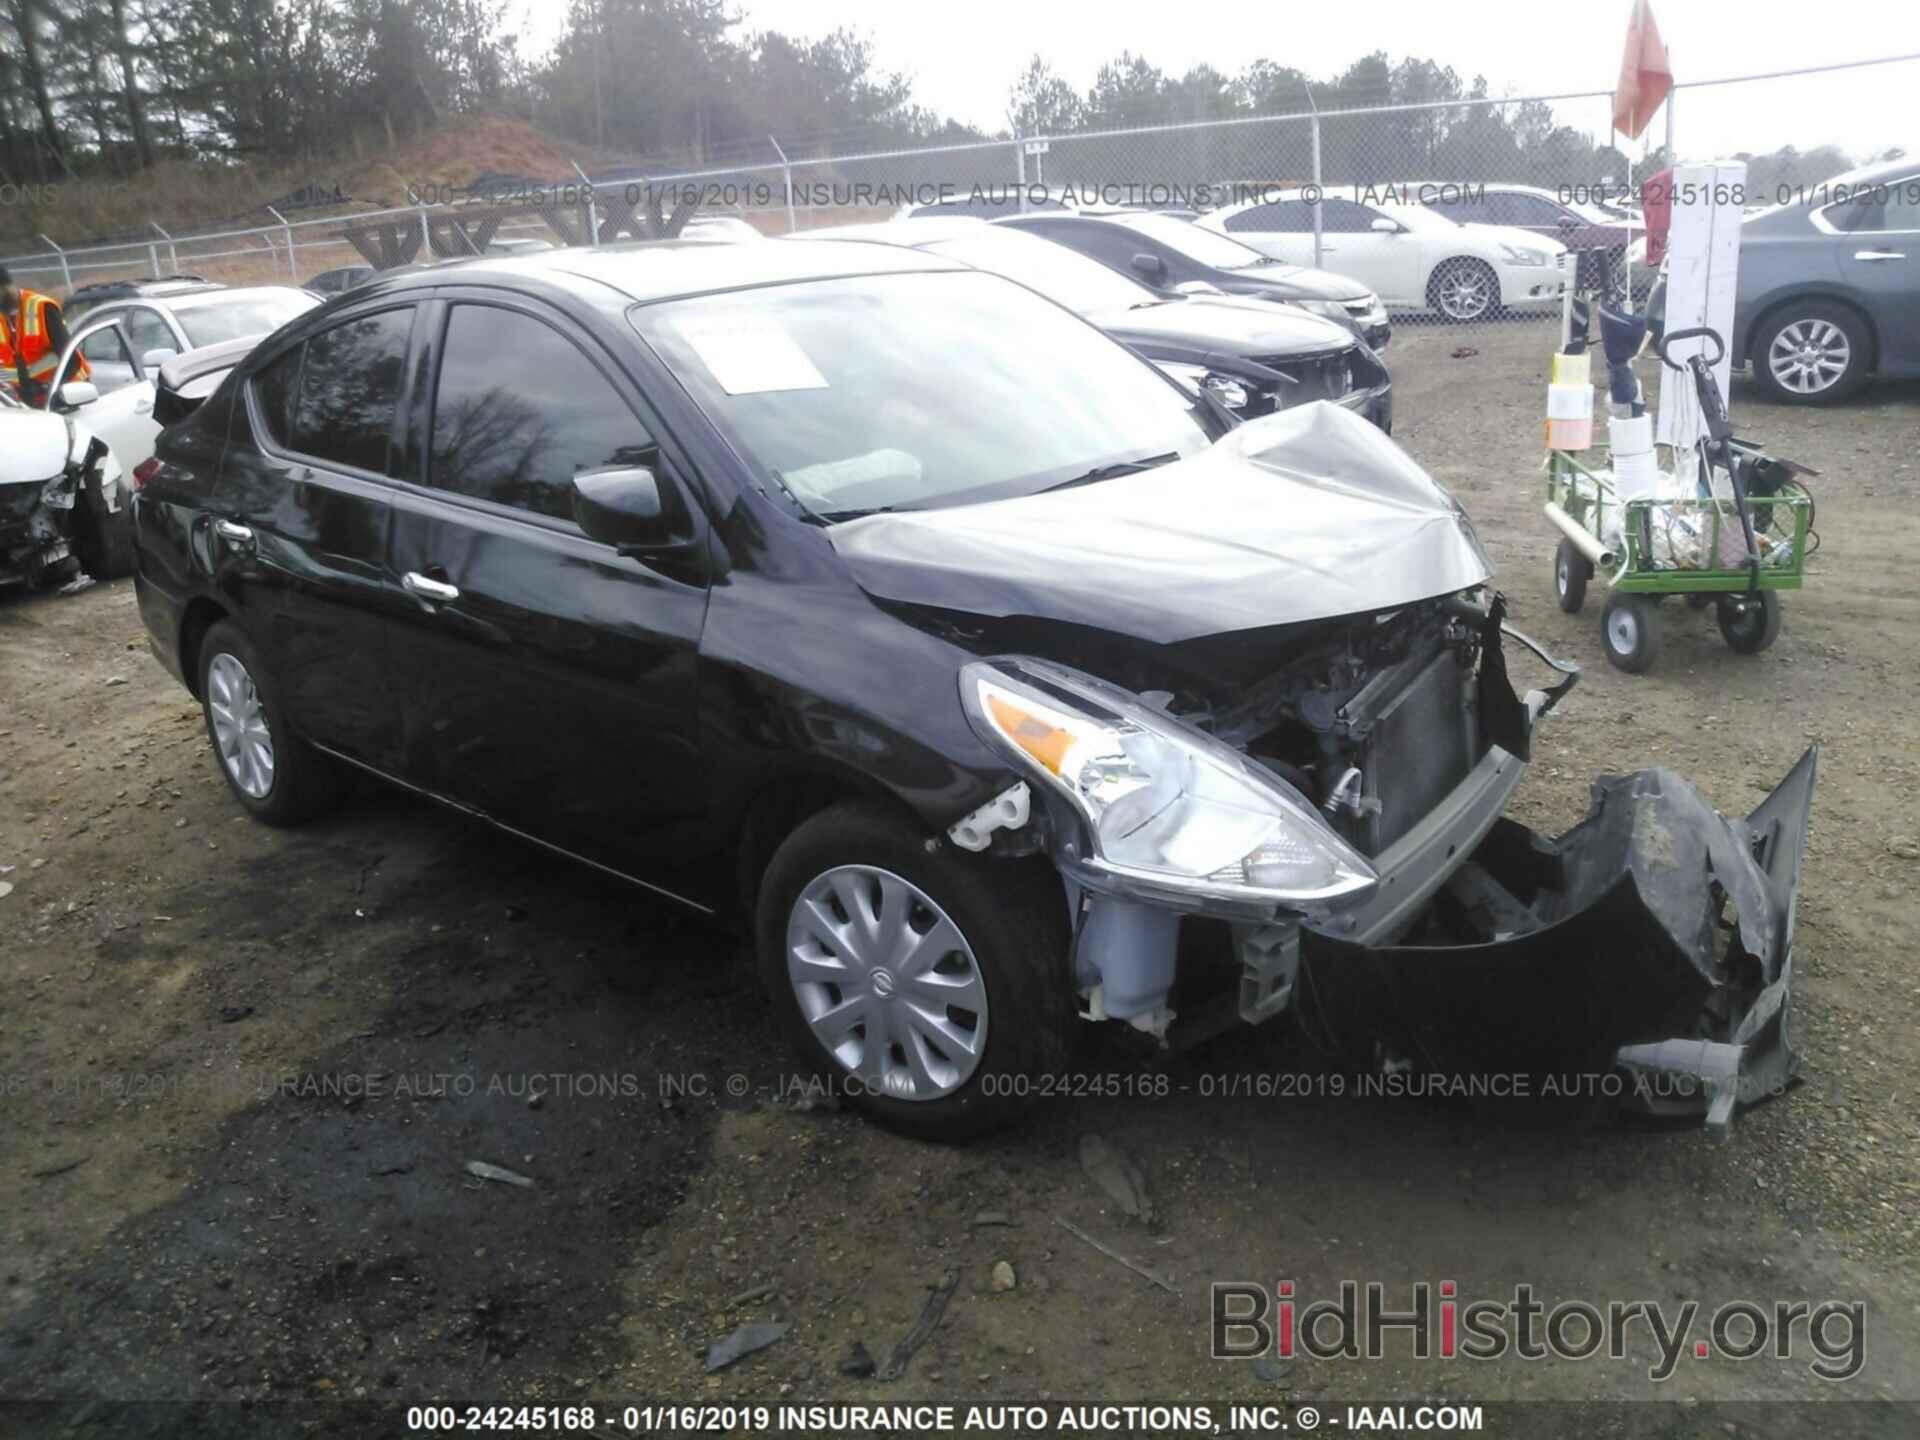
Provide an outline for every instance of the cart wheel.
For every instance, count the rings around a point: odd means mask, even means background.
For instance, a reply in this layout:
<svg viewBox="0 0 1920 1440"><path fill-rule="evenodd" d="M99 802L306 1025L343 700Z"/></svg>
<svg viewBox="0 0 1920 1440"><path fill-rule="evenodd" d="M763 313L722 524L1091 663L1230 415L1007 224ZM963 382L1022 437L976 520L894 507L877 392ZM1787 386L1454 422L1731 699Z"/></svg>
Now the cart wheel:
<svg viewBox="0 0 1920 1440"><path fill-rule="evenodd" d="M1781 606L1777 593L1764 590L1752 595L1722 595L1718 601L1717 616L1720 629L1728 646L1738 654L1757 654L1769 648L1778 636L1781 622Z"/></svg>
<svg viewBox="0 0 1920 1440"><path fill-rule="evenodd" d="M1652 667L1659 653L1661 641L1660 619L1657 607L1644 597L1614 592L1608 599L1602 618L1603 641L1608 659L1617 669L1634 674L1643 673Z"/></svg>
<svg viewBox="0 0 1920 1440"><path fill-rule="evenodd" d="M1575 548L1570 540L1563 539L1558 545L1555 562L1555 588L1560 608L1568 614L1577 614L1583 607L1587 584L1593 573L1592 563Z"/></svg>

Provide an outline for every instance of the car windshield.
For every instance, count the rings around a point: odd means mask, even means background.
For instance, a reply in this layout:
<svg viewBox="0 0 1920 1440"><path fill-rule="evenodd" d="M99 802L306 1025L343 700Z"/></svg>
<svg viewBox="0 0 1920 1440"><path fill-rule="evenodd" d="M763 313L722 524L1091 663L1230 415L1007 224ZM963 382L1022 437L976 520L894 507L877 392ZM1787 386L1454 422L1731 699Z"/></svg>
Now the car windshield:
<svg viewBox="0 0 1920 1440"><path fill-rule="evenodd" d="M286 289L247 292L213 298L187 306L176 306L175 315L193 347L197 348L253 334L264 334L272 331L319 303L316 297L303 291Z"/></svg>
<svg viewBox="0 0 1920 1440"><path fill-rule="evenodd" d="M1113 217L1116 222L1171 248L1200 264L1223 270L1238 270L1271 263L1269 257L1224 235L1172 217L1155 213Z"/></svg>
<svg viewBox="0 0 1920 1440"><path fill-rule="evenodd" d="M1219 431L1208 411L1123 347L1067 312L991 275L959 271L834 279L641 305L630 312L632 323L761 479L781 486L816 518L832 521L878 510L936 508L1038 492L1113 465L1199 453Z"/></svg>
<svg viewBox="0 0 1920 1440"><path fill-rule="evenodd" d="M981 225L967 233L920 248L1014 280L1081 314L1118 310L1159 302L1159 298L1151 291L1102 264L1054 242L1002 228Z"/></svg>

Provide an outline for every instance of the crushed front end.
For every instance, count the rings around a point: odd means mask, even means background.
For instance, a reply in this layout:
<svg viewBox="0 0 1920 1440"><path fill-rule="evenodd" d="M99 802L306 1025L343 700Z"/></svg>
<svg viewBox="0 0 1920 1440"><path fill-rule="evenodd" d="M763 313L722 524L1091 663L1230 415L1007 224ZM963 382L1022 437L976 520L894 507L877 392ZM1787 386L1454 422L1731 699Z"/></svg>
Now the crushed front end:
<svg viewBox="0 0 1920 1440"><path fill-rule="evenodd" d="M1597 781L1589 817L1552 840L1502 816L1530 752L1532 728L1579 677L1505 624L1501 598L1478 589L1312 627L1268 672L1220 688L1126 689L1043 660L1001 657L974 667L976 727L1025 759L1041 781L966 818L950 832L956 843L1045 845L1066 882L1075 918L1074 969L1088 1019L1115 1019L1171 1045L1217 1032L1222 1018L1257 1024L1291 1010L1361 1064L1447 1073L1611 1076L1606 1088L1661 1113L1700 1113L1723 1134L1735 1104L1778 1091L1795 1070L1788 1027L1793 907L1815 768L1811 752L1753 816L1724 820L1685 780L1658 768ZM1230 946L1233 986L1200 1007L1186 969L1203 931ZM1504 642L1511 638L1560 671L1554 686L1519 697L1509 679ZM1261 826L1242 783L1285 796L1278 825Z"/></svg>

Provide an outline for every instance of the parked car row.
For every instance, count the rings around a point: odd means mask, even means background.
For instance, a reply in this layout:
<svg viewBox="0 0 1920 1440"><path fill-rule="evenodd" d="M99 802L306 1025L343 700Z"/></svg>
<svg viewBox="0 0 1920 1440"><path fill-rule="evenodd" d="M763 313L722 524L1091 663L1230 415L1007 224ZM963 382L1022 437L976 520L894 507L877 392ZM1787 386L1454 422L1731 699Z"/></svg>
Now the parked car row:
<svg viewBox="0 0 1920 1440"><path fill-rule="evenodd" d="M1263 300L1165 296L1014 228L938 220L898 237L574 249L387 274L291 321L246 353L140 470L133 499L139 606L155 653L201 702L214 759L242 810L287 825L326 807L340 766L370 773L750 932L773 1009L809 1066L886 1121L925 1135L961 1136L1003 1119L1065 1063L1076 1024L1114 1021L1149 1046L1231 1019L1266 1022L1312 991L1317 1032L1369 1054L1464 1070L1479 1049L1506 1067L1681 1066L1722 1040L1758 1069L1789 1064L1782 997L1812 761L1738 829L1666 771L1603 782L1588 822L1554 842L1501 818L1540 722L1577 675L1505 626L1488 559L1460 505L1342 395L1244 418L1153 346L1238 364L1237 325L1372 355L1348 328ZM1743 961L1704 984L1694 953L1726 904ZM1553 684L1521 694L1509 679L1508 643L1540 657ZM1637 984L1620 983L1619 935L1635 936ZM1669 876L1652 910L1630 874ZM191 387L191 356L162 372Z"/></svg>

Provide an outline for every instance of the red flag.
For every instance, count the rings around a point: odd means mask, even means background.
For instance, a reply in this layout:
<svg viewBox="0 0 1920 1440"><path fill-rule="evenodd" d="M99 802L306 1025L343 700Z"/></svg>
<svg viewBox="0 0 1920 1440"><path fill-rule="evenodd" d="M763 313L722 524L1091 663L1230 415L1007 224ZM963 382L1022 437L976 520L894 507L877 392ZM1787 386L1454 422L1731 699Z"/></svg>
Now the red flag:
<svg viewBox="0 0 1920 1440"><path fill-rule="evenodd" d="M1631 138L1638 138L1672 88L1672 77L1666 50L1647 0L1636 0L1627 36L1619 78L1614 94L1613 109L1613 128Z"/></svg>

